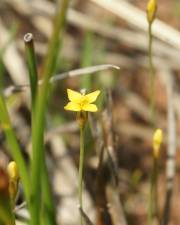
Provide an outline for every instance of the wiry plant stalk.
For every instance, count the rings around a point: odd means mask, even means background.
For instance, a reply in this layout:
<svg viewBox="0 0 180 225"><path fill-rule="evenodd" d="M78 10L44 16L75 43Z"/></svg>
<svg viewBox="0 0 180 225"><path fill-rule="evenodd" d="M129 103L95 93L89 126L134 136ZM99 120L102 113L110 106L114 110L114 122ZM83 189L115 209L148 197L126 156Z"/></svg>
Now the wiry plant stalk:
<svg viewBox="0 0 180 225"><path fill-rule="evenodd" d="M158 179L159 171L158 164L158 160L159 159L155 158L153 160L153 170L151 176L150 186L150 190L148 204L148 225L151 225L153 220L153 217L156 216L159 222L160 225L161 223L161 219L159 213L158 196Z"/></svg>
<svg viewBox="0 0 180 225"><path fill-rule="evenodd" d="M153 159L153 168L150 181L150 189L149 193L148 206L148 223L146 224L151 225L152 223L152 222L154 211L154 202L155 192L155 188L157 181L157 159Z"/></svg>
<svg viewBox="0 0 180 225"><path fill-rule="evenodd" d="M153 41L152 32L152 23L149 23L148 28L148 55L149 65L150 81L150 121L153 126L154 126L155 122L155 72L153 64L152 49L152 39Z"/></svg>
<svg viewBox="0 0 180 225"><path fill-rule="evenodd" d="M147 13L148 31L148 49L149 65L150 83L150 121L153 127L155 124L155 72L152 59L152 25L156 16L157 8L157 0L149 0L147 6Z"/></svg>
<svg viewBox="0 0 180 225"><path fill-rule="evenodd" d="M84 210L83 209L83 202L82 198L83 188L83 173L84 157L84 127L81 126L80 129L80 151L79 166L79 183L78 181L79 185L78 187L79 191L79 205L80 209ZM84 224L83 223L83 218L81 212L80 214L80 225Z"/></svg>

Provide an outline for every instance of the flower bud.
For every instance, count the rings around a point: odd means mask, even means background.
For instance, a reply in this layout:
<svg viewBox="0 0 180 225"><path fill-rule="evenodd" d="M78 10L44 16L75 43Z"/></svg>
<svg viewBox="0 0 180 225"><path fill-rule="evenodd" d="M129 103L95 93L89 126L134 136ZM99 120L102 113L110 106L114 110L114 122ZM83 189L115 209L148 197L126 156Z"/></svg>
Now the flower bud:
<svg viewBox="0 0 180 225"><path fill-rule="evenodd" d="M16 162L13 161L9 163L7 168L7 172L9 177L9 194L10 198L12 201L13 203L14 201L15 200L18 189L19 178L19 174Z"/></svg>
<svg viewBox="0 0 180 225"><path fill-rule="evenodd" d="M159 157L160 147L162 143L163 139L163 134L161 129L157 129L154 133L153 138L153 154L155 158L158 158Z"/></svg>
<svg viewBox="0 0 180 225"><path fill-rule="evenodd" d="M10 180L16 180L16 182L19 178L19 174L16 162L12 161L8 164L7 171L8 175Z"/></svg>
<svg viewBox="0 0 180 225"><path fill-rule="evenodd" d="M147 5L147 19L149 23L152 23L154 20L156 15L157 9L157 0L149 0L148 4Z"/></svg>

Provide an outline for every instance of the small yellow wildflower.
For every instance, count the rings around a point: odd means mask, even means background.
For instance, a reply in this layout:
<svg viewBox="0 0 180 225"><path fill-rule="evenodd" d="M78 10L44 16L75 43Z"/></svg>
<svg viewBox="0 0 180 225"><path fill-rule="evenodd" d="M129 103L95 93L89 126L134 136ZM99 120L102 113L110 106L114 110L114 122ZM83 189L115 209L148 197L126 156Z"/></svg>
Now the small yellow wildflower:
<svg viewBox="0 0 180 225"><path fill-rule="evenodd" d="M96 105L91 103L96 101L97 98L100 93L100 91L98 90L93 92L86 95L84 95L78 92L74 91L70 89L67 89L68 98L70 102L64 107L65 110L76 111L83 111L96 112L98 109Z"/></svg>
<svg viewBox="0 0 180 225"><path fill-rule="evenodd" d="M155 18L157 9L157 0L149 0L148 4L147 5L147 18L149 23L152 23Z"/></svg>
<svg viewBox="0 0 180 225"><path fill-rule="evenodd" d="M157 157L155 158L159 157L159 153L160 147L162 143L163 139L163 134L161 129L157 129L154 133L153 138L153 151L154 157Z"/></svg>

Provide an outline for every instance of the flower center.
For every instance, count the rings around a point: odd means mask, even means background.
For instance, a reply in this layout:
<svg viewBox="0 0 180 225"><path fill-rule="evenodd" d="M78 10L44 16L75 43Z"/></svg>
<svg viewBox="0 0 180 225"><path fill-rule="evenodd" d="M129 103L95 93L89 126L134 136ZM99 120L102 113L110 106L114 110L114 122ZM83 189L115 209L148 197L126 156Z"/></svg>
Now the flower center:
<svg viewBox="0 0 180 225"><path fill-rule="evenodd" d="M88 104L88 100L86 98L82 98L81 102L80 103L81 109L84 105Z"/></svg>

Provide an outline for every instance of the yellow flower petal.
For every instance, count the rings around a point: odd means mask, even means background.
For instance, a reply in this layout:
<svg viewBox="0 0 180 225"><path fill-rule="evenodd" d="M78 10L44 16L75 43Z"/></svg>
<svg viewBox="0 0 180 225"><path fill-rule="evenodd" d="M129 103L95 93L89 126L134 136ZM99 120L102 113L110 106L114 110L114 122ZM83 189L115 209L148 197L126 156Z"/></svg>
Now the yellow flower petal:
<svg viewBox="0 0 180 225"><path fill-rule="evenodd" d="M88 103L92 103L92 102L96 101L97 98L100 93L100 91L98 90L96 91L95 91L89 94L85 95L86 100L87 98Z"/></svg>
<svg viewBox="0 0 180 225"><path fill-rule="evenodd" d="M92 112L96 112L98 109L96 105L94 104L85 104L82 108L82 110Z"/></svg>
<svg viewBox="0 0 180 225"><path fill-rule="evenodd" d="M81 108L79 104L74 102L69 102L64 108L65 110L76 111L80 111L81 109Z"/></svg>
<svg viewBox="0 0 180 225"><path fill-rule="evenodd" d="M67 89L67 91L68 97L70 101L76 103L80 103L82 98L82 95L79 93L70 89Z"/></svg>

